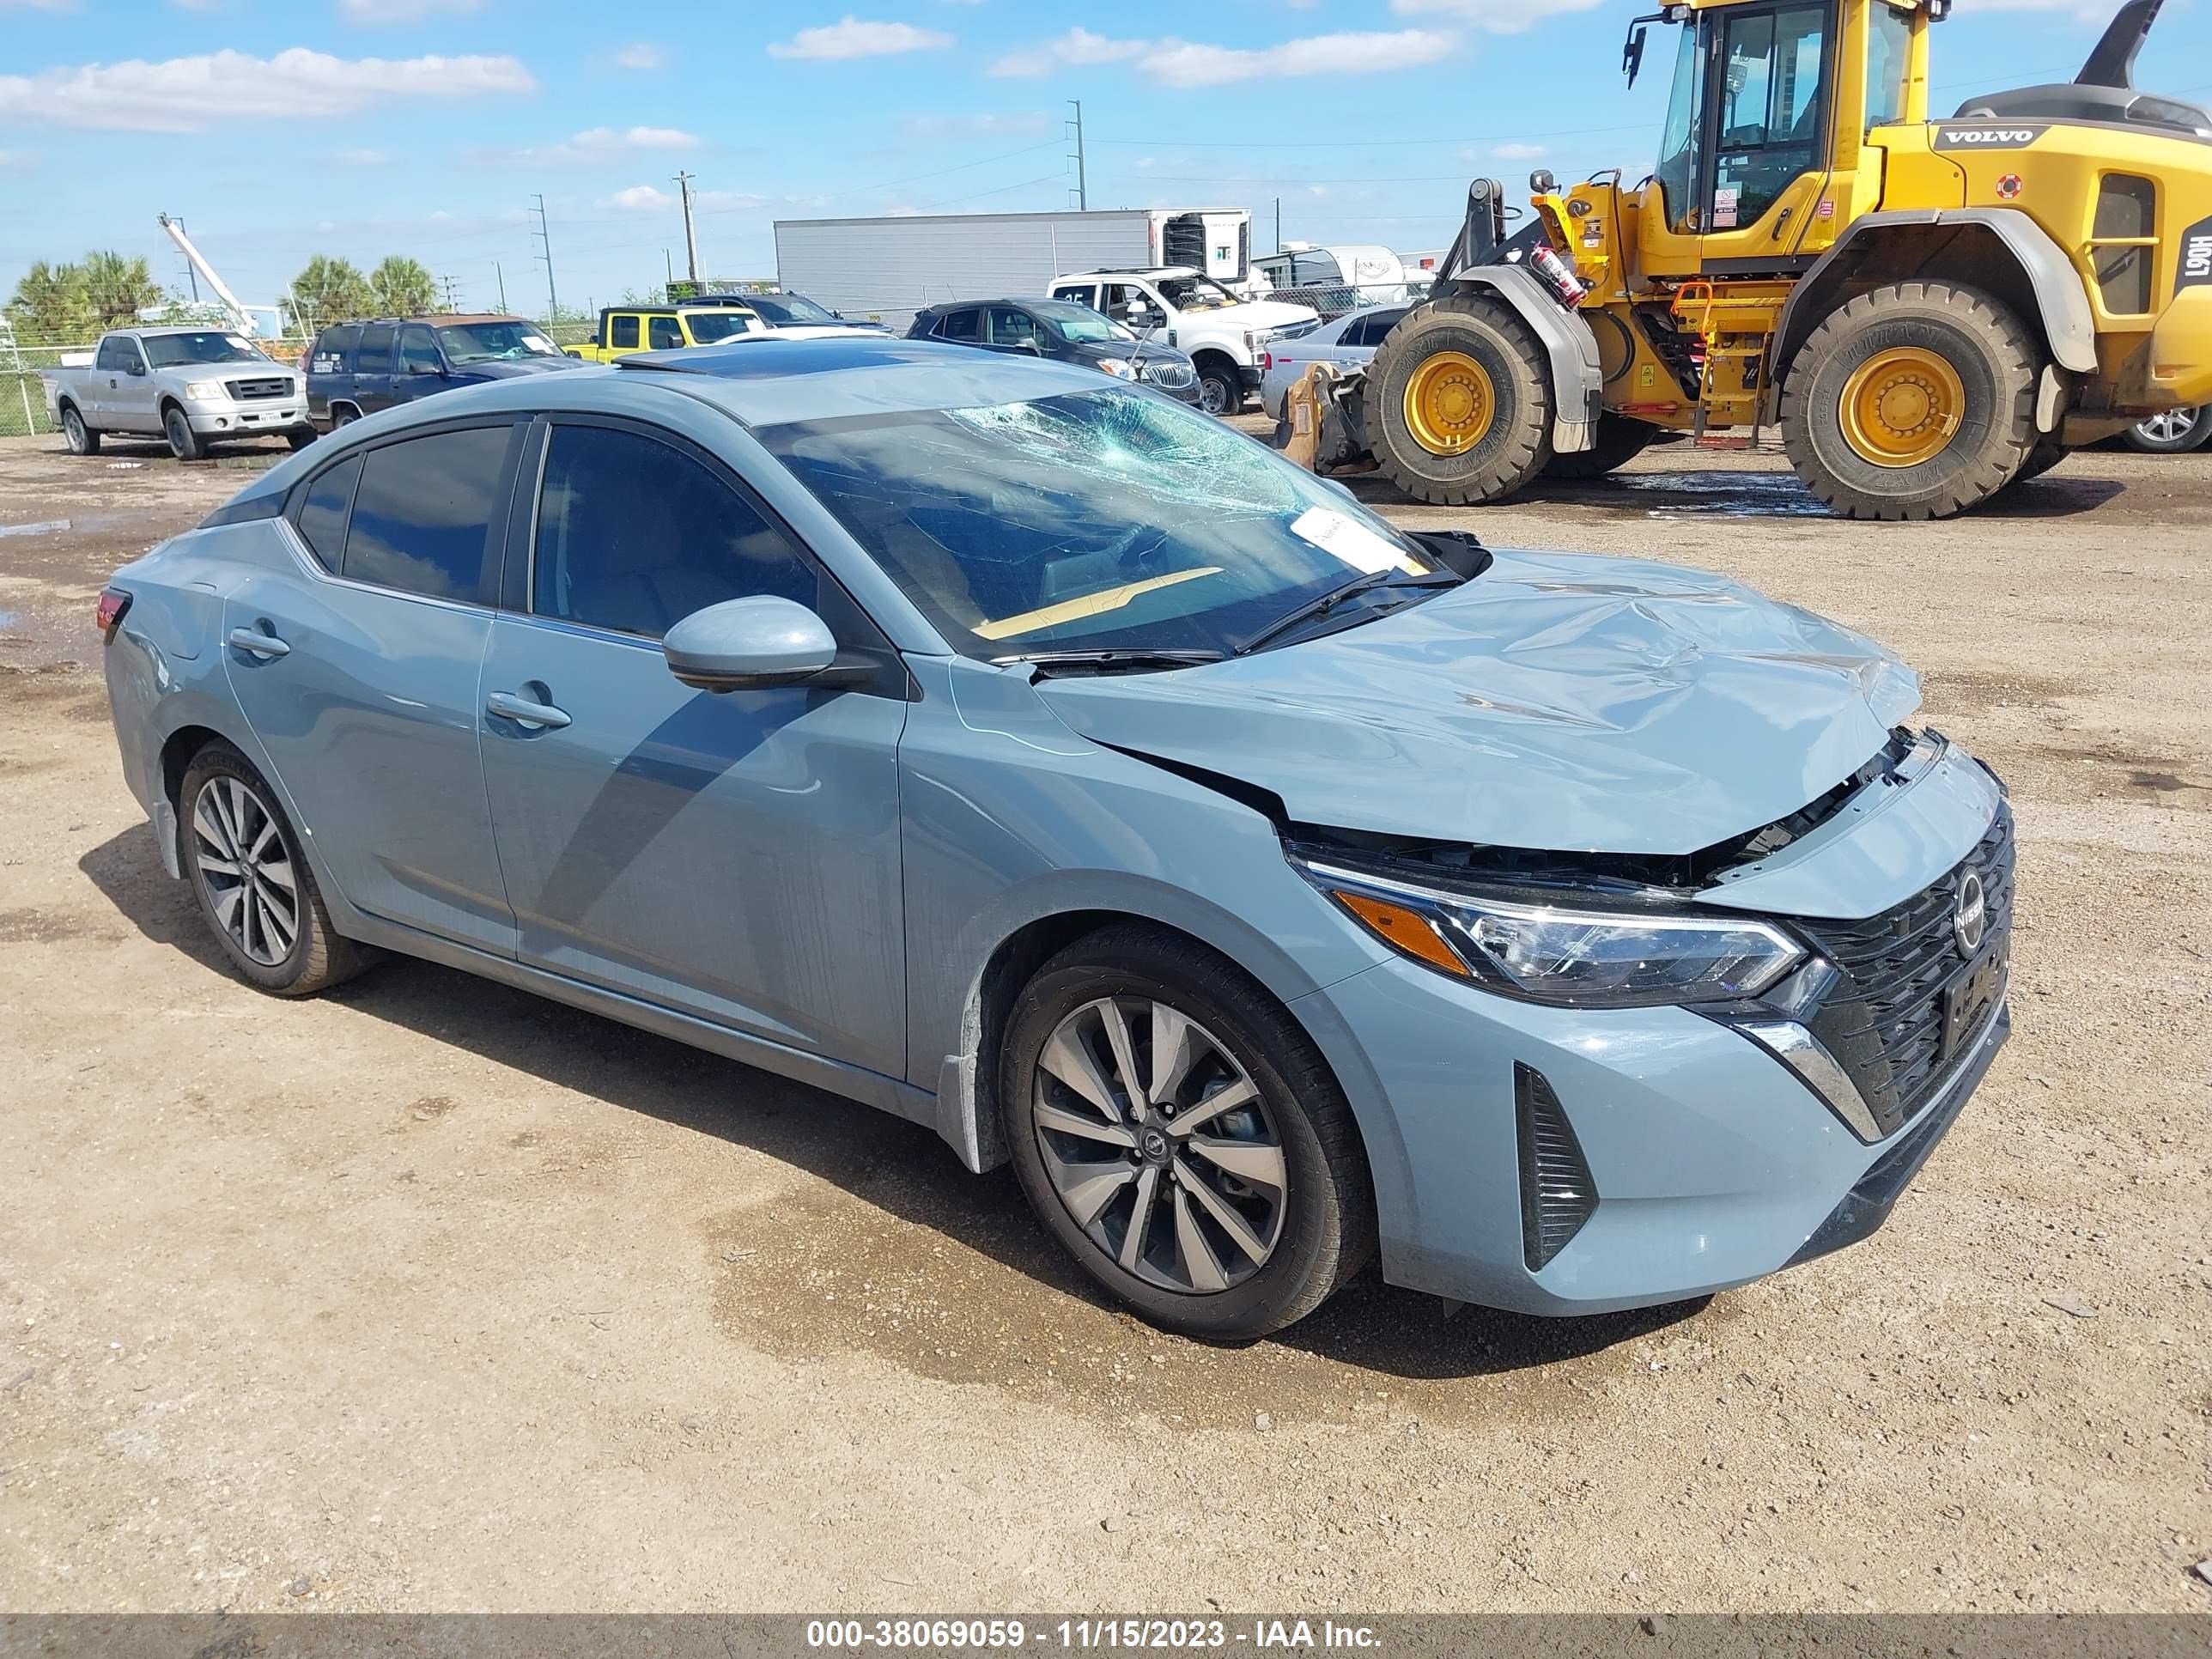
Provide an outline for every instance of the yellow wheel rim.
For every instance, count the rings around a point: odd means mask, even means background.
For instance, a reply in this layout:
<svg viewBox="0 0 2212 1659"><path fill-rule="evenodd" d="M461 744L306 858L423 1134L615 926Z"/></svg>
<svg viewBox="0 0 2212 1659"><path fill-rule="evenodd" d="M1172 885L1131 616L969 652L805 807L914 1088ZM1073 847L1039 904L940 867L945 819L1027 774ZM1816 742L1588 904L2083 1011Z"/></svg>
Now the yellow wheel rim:
<svg viewBox="0 0 2212 1659"><path fill-rule="evenodd" d="M1495 392L1489 373L1474 357L1458 351L1443 351L1422 362L1407 383L1402 401L1406 424L1414 439L1431 453L1448 457L1461 454L1481 442L1491 428L1496 412Z"/></svg>
<svg viewBox="0 0 2212 1659"><path fill-rule="evenodd" d="M1920 347L1899 347L1878 353L1854 371L1842 391L1839 412L1844 437L1858 457L1878 467L1906 468L1929 461L1942 453L1960 427L1966 406L1965 389L1958 372L1939 353Z"/></svg>

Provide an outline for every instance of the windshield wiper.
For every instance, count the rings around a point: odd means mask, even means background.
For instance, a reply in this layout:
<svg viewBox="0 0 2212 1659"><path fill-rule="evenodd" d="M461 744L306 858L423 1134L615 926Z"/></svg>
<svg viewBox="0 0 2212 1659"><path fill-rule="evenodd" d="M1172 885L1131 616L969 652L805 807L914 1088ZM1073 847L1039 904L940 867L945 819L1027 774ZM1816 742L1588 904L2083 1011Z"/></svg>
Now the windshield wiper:
<svg viewBox="0 0 2212 1659"><path fill-rule="evenodd" d="M1235 647L1235 655L1248 655L1285 636L1301 625L1322 617L1358 596L1380 587L1423 588L1459 586L1466 579L1453 572L1443 571L1424 576L1407 577L1395 567L1360 575L1293 610Z"/></svg>
<svg viewBox="0 0 2212 1659"><path fill-rule="evenodd" d="M994 665L1001 666L1030 666L1042 677L1064 672L1159 672L1223 661L1224 653L1207 648L1178 649L1103 648L1037 653L993 659Z"/></svg>

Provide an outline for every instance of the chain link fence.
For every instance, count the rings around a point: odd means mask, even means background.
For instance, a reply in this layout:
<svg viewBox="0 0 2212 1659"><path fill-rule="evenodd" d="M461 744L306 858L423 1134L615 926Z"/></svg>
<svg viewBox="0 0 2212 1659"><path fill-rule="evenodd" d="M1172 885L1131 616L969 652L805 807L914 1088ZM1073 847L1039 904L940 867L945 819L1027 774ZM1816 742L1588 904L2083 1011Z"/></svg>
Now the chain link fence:
<svg viewBox="0 0 2212 1659"><path fill-rule="evenodd" d="M1427 298L1432 281L1432 273L1420 273L1406 282L1378 284L1322 283L1290 287L1276 287L1258 296L1267 301L1311 307L1324 322L1332 321L1353 311L1387 306L1396 307L1417 303Z"/></svg>

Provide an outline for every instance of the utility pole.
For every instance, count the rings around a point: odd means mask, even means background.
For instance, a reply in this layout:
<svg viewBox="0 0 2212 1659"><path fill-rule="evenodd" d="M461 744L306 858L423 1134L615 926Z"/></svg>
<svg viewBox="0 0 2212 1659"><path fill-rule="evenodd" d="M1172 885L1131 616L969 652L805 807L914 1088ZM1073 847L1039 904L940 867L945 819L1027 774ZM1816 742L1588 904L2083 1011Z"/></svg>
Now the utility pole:
<svg viewBox="0 0 2212 1659"><path fill-rule="evenodd" d="M691 182L693 175L687 171L681 171L672 178L680 185L687 246L690 278L696 294L700 280L700 270L697 246L693 216Z"/></svg>
<svg viewBox="0 0 2212 1659"><path fill-rule="evenodd" d="M495 270L499 295L500 308L502 313L506 313L508 310L507 301L504 289L503 272L499 263L495 260Z"/></svg>
<svg viewBox="0 0 2212 1659"><path fill-rule="evenodd" d="M1087 210L1087 179L1081 101L1071 99L1074 112L1073 122L1074 149L1073 157L1077 167L1078 181L1076 188L1079 210Z"/></svg>
<svg viewBox="0 0 2212 1659"><path fill-rule="evenodd" d="M536 210L541 226L536 235L543 246L543 252L536 256L544 263L547 273L549 296L549 316L557 319L559 309L543 194L536 195Z"/></svg>
<svg viewBox="0 0 2212 1659"><path fill-rule="evenodd" d="M1281 213L1281 198L1279 195L1275 198L1275 222L1274 251L1279 253L1282 250Z"/></svg>
<svg viewBox="0 0 2212 1659"><path fill-rule="evenodd" d="M666 296L668 287L672 285L672 259L670 249L664 246L664 257L665 284L663 293L664 300Z"/></svg>
<svg viewBox="0 0 2212 1659"><path fill-rule="evenodd" d="M457 313L459 310L456 295L456 279L449 273L441 278L445 291L445 311L449 314Z"/></svg>

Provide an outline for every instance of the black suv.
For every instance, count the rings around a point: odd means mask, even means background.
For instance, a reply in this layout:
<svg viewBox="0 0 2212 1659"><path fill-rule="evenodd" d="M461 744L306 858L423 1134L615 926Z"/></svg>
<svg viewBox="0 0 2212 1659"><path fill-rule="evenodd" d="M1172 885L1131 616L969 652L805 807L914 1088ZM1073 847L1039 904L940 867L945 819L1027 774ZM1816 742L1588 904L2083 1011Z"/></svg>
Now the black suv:
<svg viewBox="0 0 2212 1659"><path fill-rule="evenodd" d="M945 302L918 312L908 331L908 338L929 338L1009 354L1035 356L1096 368L1108 374L1153 386L1193 406L1200 403L1198 380L1190 358L1177 349L1141 340L1126 326L1085 306L1048 299L1001 299Z"/></svg>
<svg viewBox="0 0 2212 1659"><path fill-rule="evenodd" d="M335 325L323 329L303 359L309 419L320 428L334 428L376 410L465 384L580 367L533 322L513 316L485 314L383 319Z"/></svg>

